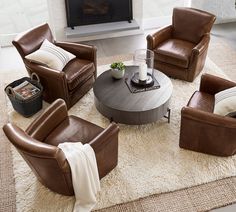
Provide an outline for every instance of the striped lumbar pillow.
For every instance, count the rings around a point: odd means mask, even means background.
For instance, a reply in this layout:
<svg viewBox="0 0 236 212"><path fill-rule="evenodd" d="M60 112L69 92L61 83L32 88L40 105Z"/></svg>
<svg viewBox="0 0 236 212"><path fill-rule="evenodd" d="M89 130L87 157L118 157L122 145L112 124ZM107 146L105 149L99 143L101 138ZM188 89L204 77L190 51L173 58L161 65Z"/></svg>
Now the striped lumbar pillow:
<svg viewBox="0 0 236 212"><path fill-rule="evenodd" d="M40 48L36 51L24 57L32 62L33 62L48 66L48 67L54 69L59 70L61 71L69 61L75 58L76 56L61 48L56 46L50 42L46 39L45 39Z"/></svg>
<svg viewBox="0 0 236 212"><path fill-rule="evenodd" d="M215 94L215 100L214 113L217 114L225 116L230 116L235 117L236 115L236 86L222 91Z"/></svg>

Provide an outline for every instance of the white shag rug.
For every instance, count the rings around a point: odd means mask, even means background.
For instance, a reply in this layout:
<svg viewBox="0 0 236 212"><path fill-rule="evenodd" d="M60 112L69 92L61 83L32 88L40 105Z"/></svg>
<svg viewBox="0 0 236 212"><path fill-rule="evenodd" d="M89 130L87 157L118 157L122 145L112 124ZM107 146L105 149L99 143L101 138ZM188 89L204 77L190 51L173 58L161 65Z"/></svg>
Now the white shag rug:
<svg viewBox="0 0 236 212"><path fill-rule="evenodd" d="M185 106L193 92L199 88L199 84L200 76L192 83L172 79L173 87L173 93L170 106L171 110L171 121L168 125L166 118L155 123L137 126L132 126L120 124L119 143L119 159L118 166L111 173L101 180L101 191L98 197L98 203L95 209L98 209L133 200L150 195L165 192L181 189L227 177L236 176L236 157L229 157L225 158L208 155L185 150L179 148L180 111L183 106ZM74 197L68 197L53 193L38 182L36 178L25 162L13 146L12 148L15 180L16 186L17 211L34 211L37 207L37 211L72 211L74 201ZM104 127L108 126L109 121L100 114L94 106L93 92L91 89L74 107L70 109L69 113L81 117L98 125ZM14 112L8 100L9 120L19 125L20 127L25 128L38 114L30 118L25 118ZM226 77L210 59L207 59L203 72ZM99 73L105 70L109 67L105 65L98 68ZM44 104L44 108L48 106L48 104Z"/></svg>

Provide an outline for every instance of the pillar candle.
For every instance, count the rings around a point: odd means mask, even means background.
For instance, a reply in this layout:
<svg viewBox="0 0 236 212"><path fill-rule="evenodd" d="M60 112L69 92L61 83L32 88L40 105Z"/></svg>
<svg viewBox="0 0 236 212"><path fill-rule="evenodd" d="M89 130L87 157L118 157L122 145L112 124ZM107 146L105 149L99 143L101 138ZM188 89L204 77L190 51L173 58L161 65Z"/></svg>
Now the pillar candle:
<svg viewBox="0 0 236 212"><path fill-rule="evenodd" d="M147 64L146 63L142 63L141 65L140 63L139 70L139 80L144 81L147 79Z"/></svg>

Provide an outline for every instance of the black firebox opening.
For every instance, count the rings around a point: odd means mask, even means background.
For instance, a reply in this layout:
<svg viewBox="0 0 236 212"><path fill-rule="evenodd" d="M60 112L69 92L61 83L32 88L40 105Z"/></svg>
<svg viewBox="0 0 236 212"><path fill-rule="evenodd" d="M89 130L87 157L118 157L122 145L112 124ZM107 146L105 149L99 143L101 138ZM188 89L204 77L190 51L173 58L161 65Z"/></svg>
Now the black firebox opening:
<svg viewBox="0 0 236 212"><path fill-rule="evenodd" d="M76 26L93 24L113 22L122 21L126 21L130 22L133 18L132 9L132 0L65 0L66 4L67 23L68 27L74 28Z"/></svg>

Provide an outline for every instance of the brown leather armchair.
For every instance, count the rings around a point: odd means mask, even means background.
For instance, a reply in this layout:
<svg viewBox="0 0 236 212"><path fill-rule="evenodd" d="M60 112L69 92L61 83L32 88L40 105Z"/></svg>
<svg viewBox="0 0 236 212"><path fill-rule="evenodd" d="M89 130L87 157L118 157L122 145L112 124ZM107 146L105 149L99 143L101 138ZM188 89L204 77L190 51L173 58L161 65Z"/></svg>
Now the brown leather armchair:
<svg viewBox="0 0 236 212"><path fill-rule="evenodd" d="M191 8L174 8L173 12L172 21L172 25L167 26L162 28L154 34L147 36L147 48L154 51L154 67L169 76L175 78L187 81L192 82L201 71L204 66L210 39L210 31L215 20L215 16L209 13L199 10Z"/></svg>
<svg viewBox="0 0 236 212"><path fill-rule="evenodd" d="M204 153L220 156L230 156L236 154L236 117L234 118L225 116L221 116L213 113L214 107L214 95L218 92L236 86L236 83L208 74L204 74L201 79L200 90L194 93L189 101L187 106L182 108L181 115L181 124L179 146L182 148Z"/></svg>
<svg viewBox="0 0 236 212"><path fill-rule="evenodd" d="M118 127L116 124L112 123L105 129L75 116L68 116L66 104L62 99L58 99L47 108L44 113L34 120L25 131L21 129L14 124L9 123L3 126L3 130L8 138L25 160L41 183L53 191L65 195L73 195L74 193L70 167L62 150L57 147L59 143L68 142L76 142L89 143L95 152L100 179L107 174L117 165L118 155Z"/></svg>
<svg viewBox="0 0 236 212"><path fill-rule="evenodd" d="M44 88L44 100L48 102L53 102L55 99L60 98L64 99L66 103L68 108L74 105L92 86L95 80L97 75L96 52L96 47L92 46L74 43L60 42L56 42L54 39L48 24L44 24L19 34L12 42L20 54L22 58L29 75L33 72L37 73ZM29 61L24 57L38 49L39 49L42 43L45 39L66 50L77 56L66 65L62 71L55 70L39 64Z"/></svg>

